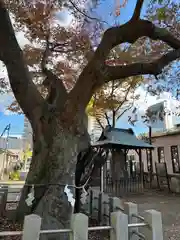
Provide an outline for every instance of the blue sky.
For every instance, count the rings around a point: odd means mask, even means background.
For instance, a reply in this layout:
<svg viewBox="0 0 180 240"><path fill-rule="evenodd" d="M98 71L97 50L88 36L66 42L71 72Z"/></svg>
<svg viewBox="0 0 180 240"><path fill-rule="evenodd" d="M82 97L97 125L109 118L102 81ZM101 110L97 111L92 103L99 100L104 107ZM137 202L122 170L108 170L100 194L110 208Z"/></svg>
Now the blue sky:
<svg viewBox="0 0 180 240"><path fill-rule="evenodd" d="M132 15L136 4L136 0L128 0L126 6L127 7L122 8L120 12L120 16L116 17L114 15L115 3L117 0L110 0L112 1L106 0L102 0L102 2L99 6L97 10L96 10L99 15L103 17L102 18L112 26L115 22L115 21L119 23L119 24L123 24L129 20L131 20L130 19ZM142 14L142 16L145 12L147 6L148 0L145 0L143 5ZM122 2L125 0L118 0L122 5Z"/></svg>
<svg viewBox="0 0 180 240"><path fill-rule="evenodd" d="M9 124L11 124L10 133L10 135L20 135L23 133L24 117L23 115L14 114L9 111L6 109L9 103L11 103L13 98L12 99L12 94L3 94L5 95L0 95L0 136L6 126Z"/></svg>
<svg viewBox="0 0 180 240"><path fill-rule="evenodd" d="M114 12L115 0L110 1L108 0L103 0L96 11L96 14L100 15L105 20L109 23L110 26L114 25L116 19L116 23L122 24L129 20L133 13L134 8L136 3L136 0L128 0L128 2L125 8L121 9L121 13L119 17L115 19ZM13 135L21 135L23 132L24 117L23 115L11 114L10 113L6 111L6 106L10 103L12 99L12 95L6 95L1 95L0 98L0 135L7 124L11 124L10 134ZM117 123L117 127L126 128L132 127L132 126L128 124L127 120L130 113L129 111L128 113L123 116ZM139 120L134 128L134 129L136 133L145 132L148 128L140 121ZM65 22L65 19L66 13L63 12L62 16L59 16L58 19L63 22ZM148 0L145 0L145 2L143 8L142 14L144 14L147 6ZM150 102L156 102L155 98L151 98ZM143 105L144 101L143 97L141 102ZM123 0L118 0L122 3Z"/></svg>
<svg viewBox="0 0 180 240"><path fill-rule="evenodd" d="M16 135L14 136L21 135L23 132L24 116L22 115L12 114L14 115L5 115L5 114L1 112L0 115L0 134L2 133L4 129L7 125L7 124L11 124L10 131L10 135Z"/></svg>

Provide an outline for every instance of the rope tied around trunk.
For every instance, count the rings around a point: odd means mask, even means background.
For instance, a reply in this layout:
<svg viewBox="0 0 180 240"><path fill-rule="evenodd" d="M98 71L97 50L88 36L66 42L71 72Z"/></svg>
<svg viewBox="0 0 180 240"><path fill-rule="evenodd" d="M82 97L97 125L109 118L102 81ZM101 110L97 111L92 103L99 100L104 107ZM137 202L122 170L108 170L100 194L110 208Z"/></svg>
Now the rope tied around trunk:
<svg viewBox="0 0 180 240"><path fill-rule="evenodd" d="M87 197L88 194L86 190L85 191L86 185L87 185L90 178L90 176L85 183L86 184L84 184L80 186L64 184L53 183L45 184L24 184L24 186L32 187L31 188L31 189L26 200L25 201L28 206L32 206L33 202L35 199L35 193L34 186L63 186L64 188L64 192L67 196L68 198L68 202L70 202L73 208L75 204L75 199L72 192L70 188L81 189L82 189L81 200L82 204L85 204ZM17 197L20 198L20 196ZM1 189L1 185L0 187Z"/></svg>

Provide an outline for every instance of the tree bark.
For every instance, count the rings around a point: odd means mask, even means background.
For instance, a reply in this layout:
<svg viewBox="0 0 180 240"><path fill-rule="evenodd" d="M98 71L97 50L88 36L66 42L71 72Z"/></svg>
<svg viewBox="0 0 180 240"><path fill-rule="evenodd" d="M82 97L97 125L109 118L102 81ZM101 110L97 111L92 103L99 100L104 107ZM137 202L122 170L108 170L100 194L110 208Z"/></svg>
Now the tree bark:
<svg viewBox="0 0 180 240"><path fill-rule="evenodd" d="M49 132L50 141L47 141L47 136L41 136L41 142L37 139L35 133L33 156L29 172L26 180L26 184L43 184L43 186L35 188L35 200L30 208L26 205L25 200L30 189L30 187L24 187L17 211L17 220L22 221L25 215L32 213L39 214L42 218L42 229L51 229L68 228L71 215L73 211L71 205L68 201L66 194L64 192L65 185L75 185L75 172L78 153L89 146L89 137L85 125L76 122L72 129L71 127L67 128L55 117L53 121L45 131ZM52 239L66 239L63 234L59 235L55 234ZM52 235L42 235L42 239L51 239ZM75 193L75 188L71 187L72 191ZM78 130L78 132L74 131Z"/></svg>

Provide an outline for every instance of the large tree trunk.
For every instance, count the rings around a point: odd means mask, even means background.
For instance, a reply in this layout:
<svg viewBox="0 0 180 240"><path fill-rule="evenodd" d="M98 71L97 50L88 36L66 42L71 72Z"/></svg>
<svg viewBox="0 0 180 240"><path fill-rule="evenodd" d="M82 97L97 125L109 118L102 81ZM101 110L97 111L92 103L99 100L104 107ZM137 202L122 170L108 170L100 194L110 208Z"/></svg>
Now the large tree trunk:
<svg viewBox="0 0 180 240"><path fill-rule="evenodd" d="M46 136L42 136L37 139L35 133L34 146L34 153L29 173L26 180L26 184L45 184L45 187L37 187L37 191L35 191L36 200L33 203L31 208L27 207L25 200L29 191L29 187L24 187L17 212L17 219L22 221L24 215L34 212L42 217L42 228L45 229L69 228L69 221L73 210L64 191L65 185L75 185L75 172L78 153L88 147L89 143L89 137L86 128L83 124L76 124L72 127L67 128L62 128L62 125L57 124L57 120L56 118L46 131ZM61 235L53 236L53 239L64 239L65 236ZM48 236L43 235L43 239L48 239ZM47 141L47 135L51 140ZM72 191L75 192L75 190L72 186ZM49 235L50 240L52 236Z"/></svg>

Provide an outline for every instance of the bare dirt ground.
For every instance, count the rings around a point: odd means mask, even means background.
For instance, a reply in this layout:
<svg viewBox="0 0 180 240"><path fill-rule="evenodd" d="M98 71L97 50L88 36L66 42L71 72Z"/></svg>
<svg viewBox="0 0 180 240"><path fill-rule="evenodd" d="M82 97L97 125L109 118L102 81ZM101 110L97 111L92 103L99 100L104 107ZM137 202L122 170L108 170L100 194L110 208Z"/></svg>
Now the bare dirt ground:
<svg viewBox="0 0 180 240"><path fill-rule="evenodd" d="M154 209L161 212L162 214L163 225L164 233L164 240L180 240L180 195L165 192L161 191L145 191L144 194L131 196L124 198L128 201L130 201L138 204L139 212L141 216L141 214L143 215L144 210L147 210Z"/></svg>

